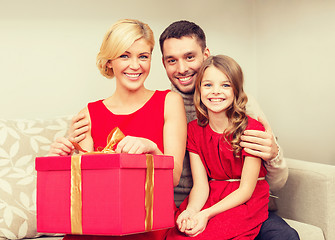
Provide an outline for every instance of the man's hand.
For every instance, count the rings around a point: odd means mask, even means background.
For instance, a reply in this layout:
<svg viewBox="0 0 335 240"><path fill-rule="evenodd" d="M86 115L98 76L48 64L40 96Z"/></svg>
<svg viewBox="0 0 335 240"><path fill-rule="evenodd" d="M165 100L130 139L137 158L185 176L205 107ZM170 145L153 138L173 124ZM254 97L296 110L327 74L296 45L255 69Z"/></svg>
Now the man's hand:
<svg viewBox="0 0 335 240"><path fill-rule="evenodd" d="M73 141L78 143L83 140L86 136L86 134L89 130L89 120L88 120L86 115L81 113L72 118L71 124L68 131L68 137L69 139L73 139Z"/></svg>
<svg viewBox="0 0 335 240"><path fill-rule="evenodd" d="M242 142L241 140L240 146L243 147L246 152L257 157L261 158L265 161L268 161L274 159L278 154L279 149L276 142L271 128L268 122L262 118L258 117L258 121L262 123L265 129L265 132L256 130L248 130L244 131L244 133L241 137Z"/></svg>

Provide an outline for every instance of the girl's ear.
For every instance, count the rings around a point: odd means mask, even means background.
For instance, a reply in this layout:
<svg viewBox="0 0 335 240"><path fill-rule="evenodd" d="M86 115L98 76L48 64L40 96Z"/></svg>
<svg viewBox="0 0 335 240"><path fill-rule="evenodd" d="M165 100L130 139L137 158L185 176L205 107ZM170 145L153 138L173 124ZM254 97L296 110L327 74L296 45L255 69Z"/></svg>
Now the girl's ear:
<svg viewBox="0 0 335 240"><path fill-rule="evenodd" d="M107 68L110 68L111 70L112 66L112 61L110 60L108 60L106 64Z"/></svg>

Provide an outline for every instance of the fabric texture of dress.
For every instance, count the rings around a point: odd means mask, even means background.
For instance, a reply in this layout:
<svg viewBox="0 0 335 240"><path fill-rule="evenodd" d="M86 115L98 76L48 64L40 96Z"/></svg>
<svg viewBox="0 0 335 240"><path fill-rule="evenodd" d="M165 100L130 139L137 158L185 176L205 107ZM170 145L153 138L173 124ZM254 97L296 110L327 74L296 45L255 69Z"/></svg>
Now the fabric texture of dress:
<svg viewBox="0 0 335 240"><path fill-rule="evenodd" d="M96 101L88 104L88 107L91 120L91 133L94 144L94 150L101 150L107 145L107 138L109 134L115 127L119 127L122 132L127 136L128 135L138 137L146 138L156 143L159 149L164 153L163 138L164 116L164 108L166 95L168 94L169 90L164 91L155 91L152 97L139 109L131 114L119 115L114 114L104 105L103 100ZM139 240L143 239L154 240L159 240L164 239L167 231L166 229L144 233L121 236L94 236L72 235L67 235L62 239L67 240L130 240L134 239Z"/></svg>
<svg viewBox="0 0 335 240"><path fill-rule="evenodd" d="M283 187L288 177L288 169L286 161L283 155L283 151L278 144L279 151L278 156L273 159L264 163L267 170L266 180L269 184L271 190L278 190ZM190 166L189 153L186 151L183 163L183 168L179 183L174 189L175 202L178 208L183 200L188 196L193 184L191 171ZM183 98L187 117L187 122L191 122L191 121L196 119L196 111L193 102L193 94L186 94L180 91L172 83L171 90L180 94ZM256 119L261 116L264 120L266 118L262 110L254 97L248 94L248 101L246 106L247 114Z"/></svg>
<svg viewBox="0 0 335 240"><path fill-rule="evenodd" d="M240 158L234 158L231 146L227 141L223 140L222 135L213 131L208 124L204 127L199 126L196 120L188 123L188 131L187 150L199 155L208 175L210 189L208 198L203 208L203 210L215 204L237 189L240 185L240 181L229 182L223 180L236 179L240 179L243 167L244 157L249 156L243 149L240 153ZM268 209L269 187L265 180L258 180L254 191L251 198L246 202L236 207L221 213L209 220L205 231L191 239L254 239L257 235L263 222L268 218ZM264 127L257 121L248 116L248 125L246 129L259 130L264 131ZM183 239L187 237L176 228L170 230L167 239ZM188 196L181 205L177 216L187 207L188 201ZM262 163L260 171L259 177L265 177L266 170Z"/></svg>
<svg viewBox="0 0 335 240"><path fill-rule="evenodd" d="M127 137L127 135L146 138L156 143L159 149L164 153L163 144L164 109L165 98L169 90L164 91L156 91L150 99L139 109L131 114L119 115L114 114L104 105L103 100L101 100L88 104L88 108L91 120L91 133L94 143L94 150L98 150L105 147L107 143L107 135L117 126Z"/></svg>

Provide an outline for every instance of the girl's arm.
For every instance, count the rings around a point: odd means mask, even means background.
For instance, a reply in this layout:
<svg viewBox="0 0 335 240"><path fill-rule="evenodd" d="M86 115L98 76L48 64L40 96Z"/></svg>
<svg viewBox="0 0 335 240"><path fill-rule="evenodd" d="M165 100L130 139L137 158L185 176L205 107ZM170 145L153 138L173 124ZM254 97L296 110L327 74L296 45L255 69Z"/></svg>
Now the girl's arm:
<svg viewBox="0 0 335 240"><path fill-rule="evenodd" d="M187 123L185 109L183 100L181 96L177 93L173 92L169 92L166 97L165 103L164 118L163 138L164 144L164 154L169 155L174 157L174 161L173 180L174 186L177 186L179 182L183 166L183 161L185 154L186 147L187 129Z"/></svg>
<svg viewBox="0 0 335 240"><path fill-rule="evenodd" d="M193 186L189 195L189 199L188 204L186 210L181 213L178 218L176 222L178 227L181 232L185 232L185 230L192 228L195 222L190 222L193 216L200 211L206 202L208 198L209 192L209 188L208 179L206 171L198 154L193 153L189 151L190 158L190 162L192 174L193 182Z"/></svg>
<svg viewBox="0 0 335 240"><path fill-rule="evenodd" d="M194 228L185 231L185 233L191 236L195 236L203 231L206 227L208 220L218 214L240 205L244 203L250 199L254 191L257 181L259 174L261 163L261 159L256 157L246 156L243 167L241 176L241 180L239 188L231 193L223 199L214 205L200 212L194 216L194 219L197 224Z"/></svg>

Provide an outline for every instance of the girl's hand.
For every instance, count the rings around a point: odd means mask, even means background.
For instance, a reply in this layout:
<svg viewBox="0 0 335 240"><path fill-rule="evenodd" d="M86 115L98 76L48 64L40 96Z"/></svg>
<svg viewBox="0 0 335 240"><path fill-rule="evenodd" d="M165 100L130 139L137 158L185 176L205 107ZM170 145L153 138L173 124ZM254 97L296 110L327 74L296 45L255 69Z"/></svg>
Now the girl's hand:
<svg viewBox="0 0 335 240"><path fill-rule="evenodd" d="M64 137L59 137L55 142L51 144L48 156L63 156L70 155L74 149L74 147L72 143L68 139Z"/></svg>
<svg viewBox="0 0 335 240"><path fill-rule="evenodd" d="M120 153L139 154L147 153L156 154L162 154L155 143L148 139L144 138L129 136L127 136L121 140L118 144L116 149L116 153Z"/></svg>
<svg viewBox="0 0 335 240"><path fill-rule="evenodd" d="M188 229L185 230L185 234L186 234L191 237L195 237L196 236L204 231L207 225L209 218L207 212L206 214L206 210L203 210L196 214L192 217L192 221L194 224L194 226L192 228Z"/></svg>
<svg viewBox="0 0 335 240"><path fill-rule="evenodd" d="M241 140L240 146L243 147L246 152L256 157L258 157L264 160L264 161L268 161L274 159L278 154L279 150L276 141L269 124L267 121L259 117L257 121L261 122L265 129L265 132L256 130L246 130L242 136L241 137L242 142Z"/></svg>
<svg viewBox="0 0 335 240"><path fill-rule="evenodd" d="M195 223L192 217L195 215L195 212L191 210L187 209L186 208L178 217L176 223L178 228L180 232L185 232L185 230L190 229L192 229L195 225Z"/></svg>

